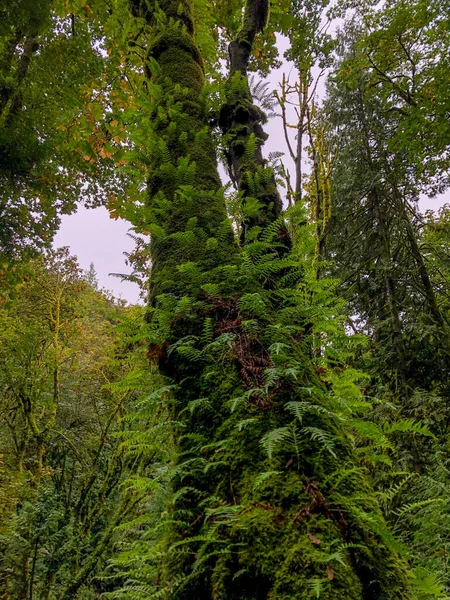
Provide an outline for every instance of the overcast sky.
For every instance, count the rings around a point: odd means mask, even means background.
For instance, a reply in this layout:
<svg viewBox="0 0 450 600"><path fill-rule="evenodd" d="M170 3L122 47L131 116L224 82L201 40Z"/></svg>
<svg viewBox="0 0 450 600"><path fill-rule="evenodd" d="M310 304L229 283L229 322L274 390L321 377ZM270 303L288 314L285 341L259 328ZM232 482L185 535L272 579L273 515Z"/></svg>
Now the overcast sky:
<svg viewBox="0 0 450 600"><path fill-rule="evenodd" d="M131 225L123 220L112 220L106 208L87 209L80 207L76 213L62 218L61 227L55 238L54 245L58 247L63 246L69 246L71 253L77 256L81 268L87 270L92 262L97 272L100 286L113 291L114 295L123 298L132 303L138 302L139 289L137 285L127 281L122 282L119 278L111 277L108 273L128 273L132 270L126 266L124 252L132 250L134 242L126 235Z"/></svg>

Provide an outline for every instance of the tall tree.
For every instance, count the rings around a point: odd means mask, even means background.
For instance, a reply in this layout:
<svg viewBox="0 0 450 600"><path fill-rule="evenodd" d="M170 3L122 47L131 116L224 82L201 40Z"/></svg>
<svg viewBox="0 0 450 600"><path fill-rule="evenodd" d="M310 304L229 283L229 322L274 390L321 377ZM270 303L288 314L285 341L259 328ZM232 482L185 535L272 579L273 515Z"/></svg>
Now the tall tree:
<svg viewBox="0 0 450 600"><path fill-rule="evenodd" d="M338 148L332 178L333 214L328 239L328 255L334 258L355 325L359 321L359 330L368 332L373 337L374 367L388 379L390 370L393 384L406 400L414 386L432 387L440 380L446 380L447 327L428 270L426 257L420 245L421 220L417 203L425 184L422 173L417 170L414 157L405 147L398 144L399 133L403 128L404 114L386 103L386 89L373 84L372 75L365 67L364 51L360 48L362 32L353 22L347 29L345 56L330 87L323 117L327 122L329 142L334 150Z"/></svg>
<svg viewBox="0 0 450 600"><path fill-rule="evenodd" d="M172 385L169 428L176 452L171 472L170 497L151 536L154 549L149 560L159 565L140 574L134 567L130 589L137 598L164 595L171 598L312 598L323 587L330 598L412 598L407 573L373 498L367 473L360 467L350 439L337 416L338 397L327 390L302 343L304 318L296 286L302 272L297 262L267 251L278 231L277 216L262 201L243 250L238 251L227 217L203 100L203 62L195 37L194 5L190 0L164 0L158 4L145 0L129 0L130 9L142 28L136 43L145 49L144 67L147 80L149 120L148 160L149 168L147 212L151 239L153 265L151 278L148 334L151 359ZM257 160L262 137L244 74L254 35L263 25L268 6L265 2L249 0L245 4L243 26L230 50L241 58L232 63L238 80L235 98L243 120L245 145L253 138L251 161ZM237 181L250 177L243 164L231 156Z"/></svg>
<svg viewBox="0 0 450 600"><path fill-rule="evenodd" d="M424 219L418 208L419 195L433 187L445 186L446 159L441 147L449 144L440 138L438 145L432 126L429 131L422 130L426 104L427 119L439 120L439 110L426 103L422 77L432 79L433 61L429 59L447 40L436 22L435 34L441 38L434 48L429 42L430 30L419 41L414 23L409 20L410 8L400 2L378 7L379 14L365 13L347 23L340 36L341 58L330 80L327 100L314 125L316 132L325 131L324 148L320 150L322 163L331 155L331 216L328 220L324 245L326 262L324 272L341 280L338 289L346 300L348 329L367 336L367 346L358 353L356 364L370 374L370 393L375 399L370 423L375 431L399 426L399 414L425 423L436 436L435 440L397 436L392 454L394 470L375 469L376 488L381 498L387 519L394 523L398 534L411 550L411 560L424 574L431 565L448 590L447 563L439 552L423 543L432 524L444 520L448 510L442 491L448 487L448 458L441 442L448 436L448 316L446 294L446 217ZM416 15L417 3L410 9L423 27L436 5ZM431 154L426 158L416 152L424 142ZM427 141L411 139L415 127ZM445 548L449 541L444 531L439 544ZM311 197L319 189L313 181ZM419 104L421 115L414 115Z"/></svg>
<svg viewBox="0 0 450 600"><path fill-rule="evenodd" d="M413 362L408 354L407 334L414 327L413 315L420 314L425 353L444 339L440 330L443 303L436 293L436 266L428 273L412 204L417 190L413 161L404 160L405 149L391 131L401 126L405 107L384 112L386 97L366 70L329 92L337 102L330 132L322 121L312 124L307 102L296 132L301 144L307 116L312 152L316 153L310 199L314 200L317 238L315 250L306 224L296 228L293 243L284 224L281 200L274 175L263 156L265 117L253 98L248 73L254 68L264 72L276 62L275 33L286 33L294 21L318 44L311 53L300 33L290 31L303 71L301 103L311 86L311 61L330 41L326 35L314 40L313 29L320 23L321 6L304 15L298 2L272 2L272 26L268 0L103 0L35 4L43 18L27 75L19 82L19 66L25 56L26 36L8 54L4 73L14 74L12 96L23 99L22 111L15 113L7 97L5 121L13 134L36 113L37 137L32 126L28 130L44 154L24 172L10 170L23 195L27 182L34 198L39 164L83 172L78 184L109 181L113 193L107 195L112 212L130 217L138 231L150 232L151 282L145 323L137 328L132 311L117 310L97 289L93 272L83 279L72 261L33 262L35 273L9 294L0 316L5 325L0 335L2 401L6 409L0 426L1 443L8 451L0 458L0 509L6 515L1 529L2 592L22 598L149 598L228 600L318 598L376 600L439 597L440 589L427 575L411 576L404 557L380 511L379 496L389 517L398 490L379 487L375 494L371 474L385 482L398 437L408 432L425 436L430 447L430 429L411 420L383 422L382 418L367 422L372 406L361 393L369 378L353 368L353 341L342 328L326 260L317 267L314 258L328 258L327 253L354 276L351 265L358 269L360 285L376 304L367 308L360 294L350 301L381 350L370 363L383 362L392 389L407 390L411 408L416 397L409 392ZM44 45L58 58L58 43L89 56L89 76L76 71L74 100L55 109L55 98L44 96L49 112L44 128L33 104L51 77L41 61ZM236 229L230 224L227 192L218 175L215 142L221 136L220 144L239 193L232 198L240 216ZM336 219L345 212L343 186L357 216L345 223L362 234L352 247L370 256L370 283ZM132 313L124 338L116 339L110 324ZM212 68L218 67L227 50L230 73L221 86ZM414 564L428 565L417 549L421 537L399 532L414 548ZM10 12L2 31L6 49L15 26ZM407 490L421 507L435 502L422 491ZM434 244L446 244L430 225L425 238ZM337 158L327 137L345 141ZM414 271L413 281L404 276L400 258ZM413 444L400 444L400 464ZM132 185L120 195L122 178ZM408 291L407 315L401 292ZM433 479L436 488L448 477ZM66 135L73 143L58 145ZM438 369L429 376L431 389Z"/></svg>
<svg viewBox="0 0 450 600"><path fill-rule="evenodd" d="M102 46L105 21L104 4L99 18L99 5L94 2L78 2L68 3L58 0L15 0L0 3L0 216L2 223L0 231L0 261L8 260L21 257L25 251L35 251L49 246L58 227L61 215L74 211L80 201L89 206L106 205L107 197L123 191L123 175L116 167L117 158L112 158L115 150L121 147L120 134L108 124L107 108L113 82L118 79L117 64L112 57L108 57Z"/></svg>

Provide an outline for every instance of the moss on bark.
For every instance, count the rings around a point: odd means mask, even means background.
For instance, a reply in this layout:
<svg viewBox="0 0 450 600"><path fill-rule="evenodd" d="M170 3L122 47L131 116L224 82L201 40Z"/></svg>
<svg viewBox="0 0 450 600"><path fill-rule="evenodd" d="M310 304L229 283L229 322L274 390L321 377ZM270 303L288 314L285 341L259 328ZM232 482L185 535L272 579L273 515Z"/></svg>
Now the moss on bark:
<svg viewBox="0 0 450 600"><path fill-rule="evenodd" d="M268 0L249 0L246 4L241 28L234 40L229 44L230 71L226 89L226 103L221 107L219 124L226 140L226 155L229 165L230 176L242 194L244 215L240 233L241 243L245 244L249 237L249 233L252 228L262 231L280 217L283 209L282 201L276 185L275 176L262 154L262 148L267 138L262 126L266 122L267 118L263 111L254 104L249 85L247 69L255 37L265 27L268 16L269 6ZM291 246L291 240L285 225L279 224L278 241L288 250ZM253 214L246 214L246 201L250 198L255 198L259 204L259 209Z"/></svg>
<svg viewBox="0 0 450 600"><path fill-rule="evenodd" d="M154 34L148 57L148 75L162 92L153 107L148 206L150 210L153 264L150 300L151 353L162 373L176 385L173 414L178 456L172 479L172 496L166 512L167 524L162 540L158 596L179 600L297 600L317 597L319 586L325 599L411 600L407 571L384 524L366 473L359 465L329 397L301 345L302 320L295 299L281 301L264 286L265 274L285 270L283 261L275 257L250 273L251 255L239 254L226 214L202 97L204 79L201 59L193 37L192 4L186 0L159 2L167 16L165 27L157 26L153 18L154 5L150 0L132 1L132 11L143 19ZM311 435L298 446L286 434L297 426L286 409L287 403L299 400L308 387L318 390L317 411L307 416L301 426L314 428L334 443L331 451ZM284 431L288 442L271 456L260 441L275 431ZM234 106L250 116L255 109L250 99L240 96ZM269 349L279 343L289 349L283 361ZM336 482L337 473L358 473L357 483L344 477ZM270 223L268 202L260 227ZM282 374L295 371L295 378Z"/></svg>

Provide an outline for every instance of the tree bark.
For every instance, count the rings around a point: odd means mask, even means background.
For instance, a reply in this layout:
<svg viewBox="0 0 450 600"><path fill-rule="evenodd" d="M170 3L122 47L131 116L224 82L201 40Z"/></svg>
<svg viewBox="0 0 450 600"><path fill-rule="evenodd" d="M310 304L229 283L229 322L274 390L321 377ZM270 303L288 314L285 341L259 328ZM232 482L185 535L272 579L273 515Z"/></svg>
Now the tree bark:
<svg viewBox="0 0 450 600"><path fill-rule="evenodd" d="M238 253L231 229L223 229L226 212L205 112L201 101L204 76L201 56L194 40L193 2L169 0L158 3L165 14L164 26L153 18L153 1L130 0L131 11L144 21L150 41L146 74L156 92L150 117L152 131L148 201L153 262L149 315L150 359L174 386L171 414L177 455L172 477L167 522L158 550L162 558L156 587L158 596L178 600L230 600L280 598L306 598L310 593L310 581L326 574L323 561L314 559L315 530L331 546L343 544L356 547L346 553L347 569L337 565L337 586L330 599L365 600L383 596L388 600L410 600L405 564L363 518L344 514L332 478L337 468L355 470L360 466L345 432L327 410L307 421L337 440L335 458L308 437L299 453L298 440L282 448L278 457L271 457L261 443L263 437L292 427L292 417L286 409L287 402L300 399L303 390L312 385L327 406L327 392L299 340L303 328L297 299L282 302L266 288L263 275L249 273L245 252ZM230 50L233 72L228 87L228 122L222 124L234 142L232 168L244 197L252 192L247 175L248 166L261 173L263 169L260 141L246 163L243 148L261 124L249 94L246 70L254 37L264 24L266 2L247 1L242 28ZM281 203L273 180L256 195L262 204L257 216L245 220L246 227L269 228L281 213ZM284 377L272 385L267 377L277 369L269 348L275 339L288 347L299 379ZM366 490L371 506L357 508L367 512L367 522L383 523L367 478L358 486L358 498ZM338 492L350 502L351 492L346 482ZM203 413L190 410L199 400L206 400ZM258 477L272 473L263 486L257 487ZM281 321L280 313L285 309L292 311ZM178 109L167 111L167 105L177 103ZM230 98L236 82L239 95ZM297 279L285 293L295 291ZM371 553L358 548L366 544ZM209 344L222 348L219 354ZM244 231L244 243L251 243Z"/></svg>
<svg viewBox="0 0 450 600"><path fill-rule="evenodd" d="M226 104L221 108L219 122L227 147L226 154L231 178L242 195L245 214L245 198L252 197L259 201L259 211L251 216L245 215L242 220L240 236L241 244L245 244L250 230L255 226L263 229L278 219L282 213L283 205L276 183L274 174L269 172L267 162L262 155L262 148L268 137L261 125L268 120L263 111L254 104L248 81L248 65L256 35L264 29L268 17L269 5L268 0L250 0L246 3L242 26L234 40L229 45L229 77L226 86ZM288 249L291 247L291 240L285 224L280 224L277 240Z"/></svg>

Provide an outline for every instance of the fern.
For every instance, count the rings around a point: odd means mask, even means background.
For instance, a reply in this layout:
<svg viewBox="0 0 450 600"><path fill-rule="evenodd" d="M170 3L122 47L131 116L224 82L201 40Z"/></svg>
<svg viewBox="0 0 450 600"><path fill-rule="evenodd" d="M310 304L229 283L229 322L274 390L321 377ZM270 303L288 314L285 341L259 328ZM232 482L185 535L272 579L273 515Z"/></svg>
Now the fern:
<svg viewBox="0 0 450 600"><path fill-rule="evenodd" d="M433 573L428 573L424 568L415 568L414 574L413 585L423 596L424 600L427 598L436 598L440 600L448 600L448 595L444 592L442 584L437 575Z"/></svg>
<svg viewBox="0 0 450 600"><path fill-rule="evenodd" d="M435 503L445 503L447 499L441 498L433 498L425 500L416 502L403 505L399 510L395 511L395 513L399 519L400 519L409 514L417 510Z"/></svg>
<svg viewBox="0 0 450 600"><path fill-rule="evenodd" d="M273 430L264 435L261 440L261 444L267 454L269 458L272 458L275 451L279 449L279 447L284 445L287 440L292 440L293 431L291 427L282 427Z"/></svg>
<svg viewBox="0 0 450 600"><path fill-rule="evenodd" d="M324 583L328 580L324 579L316 578L310 578L312 579L308 580L307 584L310 590L315 596L316 598L320 598L324 587Z"/></svg>
<svg viewBox="0 0 450 600"><path fill-rule="evenodd" d="M280 115L274 110L278 107L278 103L274 95L273 91L269 90L270 82L262 80L263 79L257 80L254 74L249 77L249 85L252 97L263 110L265 111L268 118L273 118Z"/></svg>
<svg viewBox="0 0 450 600"><path fill-rule="evenodd" d="M334 458L338 458L334 449L335 447L333 436L325 431L321 429L314 427L303 427L301 431L302 434L308 434L311 440L319 442L325 450L327 450Z"/></svg>
<svg viewBox="0 0 450 600"><path fill-rule="evenodd" d="M192 414L198 410L200 411L204 409L207 409L211 407L210 401L206 398L198 398L200 399L193 400L189 402L187 406L180 414L181 414L186 410L187 410Z"/></svg>
<svg viewBox="0 0 450 600"><path fill-rule="evenodd" d="M385 434L391 434L397 432L403 432L414 433L428 437L436 439L434 435L430 430L428 426L420 422L415 422L412 418L407 420L399 421L395 421L389 424L386 424L383 428Z"/></svg>
<svg viewBox="0 0 450 600"><path fill-rule="evenodd" d="M268 471L266 472L260 473L255 479L253 486L254 490L258 489L265 481L274 476L283 474L279 471Z"/></svg>
<svg viewBox="0 0 450 600"><path fill-rule="evenodd" d="M286 404L285 408L298 419L301 424L305 415L309 413L323 414L332 415L332 413L325 408L319 405L314 404L304 401L303 402L297 401L291 401Z"/></svg>
<svg viewBox="0 0 450 600"><path fill-rule="evenodd" d="M240 421L236 426L240 432L249 425L250 425L258 421L259 420L255 417L250 418L246 419Z"/></svg>

